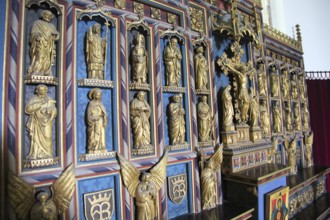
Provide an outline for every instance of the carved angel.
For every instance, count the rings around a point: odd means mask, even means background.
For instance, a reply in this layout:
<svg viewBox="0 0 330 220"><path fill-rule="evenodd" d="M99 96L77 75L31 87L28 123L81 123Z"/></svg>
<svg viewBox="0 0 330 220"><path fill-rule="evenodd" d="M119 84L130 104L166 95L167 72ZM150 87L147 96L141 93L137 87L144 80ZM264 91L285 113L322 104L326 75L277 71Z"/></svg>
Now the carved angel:
<svg viewBox="0 0 330 220"><path fill-rule="evenodd" d="M288 154L288 165L291 166L291 174L295 174L297 171L296 160L297 154L296 140L297 141L296 135L290 142L289 139L283 136L284 140L284 147L286 150Z"/></svg>
<svg viewBox="0 0 330 220"><path fill-rule="evenodd" d="M9 171L8 180L9 201L11 206L14 210L18 219L43 220L54 220L58 218L58 216L65 212L69 206L76 184L76 180L75 175L73 169L73 165L71 164L50 187L51 197L47 192L43 191L36 192L36 189L31 185L20 178L14 174ZM36 195L37 201L34 200Z"/></svg>
<svg viewBox="0 0 330 220"><path fill-rule="evenodd" d="M207 160L205 160L205 156L203 151L201 151L200 160L201 174L202 206L203 209L208 209L212 208L216 206L216 188L217 184L216 177L216 173L220 168L222 163L223 157L222 152L223 154L223 146L222 144L215 147L215 151L211 157Z"/></svg>
<svg viewBox="0 0 330 220"><path fill-rule="evenodd" d="M165 150L164 154L157 164L152 167L149 173L146 172L142 173L120 154L117 154L119 161L121 169L121 174L123 182L127 189L130 195L135 198L136 202L136 216L138 220L153 220L157 215L157 193L159 189L163 186L166 175L167 157L167 150Z"/></svg>
<svg viewBox="0 0 330 220"><path fill-rule="evenodd" d="M314 133L312 132L310 132L310 134L305 133L304 138L305 145L306 149L305 155L307 167L313 166L312 165L312 148L314 136Z"/></svg>

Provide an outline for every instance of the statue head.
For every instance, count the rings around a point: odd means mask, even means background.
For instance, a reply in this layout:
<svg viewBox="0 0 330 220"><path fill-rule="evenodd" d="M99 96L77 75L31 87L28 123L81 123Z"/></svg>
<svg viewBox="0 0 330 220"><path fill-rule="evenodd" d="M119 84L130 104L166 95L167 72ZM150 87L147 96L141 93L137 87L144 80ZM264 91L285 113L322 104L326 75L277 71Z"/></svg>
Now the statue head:
<svg viewBox="0 0 330 220"><path fill-rule="evenodd" d="M43 204L46 204L44 203L48 200L49 196L48 193L44 192L40 192L37 196L37 200Z"/></svg>
<svg viewBox="0 0 330 220"><path fill-rule="evenodd" d="M142 101L143 100L144 100L145 93L142 91L141 91L137 94L137 98Z"/></svg>
<svg viewBox="0 0 330 220"><path fill-rule="evenodd" d="M88 96L90 100L101 100L102 96L102 90L98 88L96 88L92 89L89 93Z"/></svg>
<svg viewBox="0 0 330 220"><path fill-rule="evenodd" d="M53 16L52 12L48 10L45 10L41 12L41 17L42 15L43 20L50 22L53 17Z"/></svg>
<svg viewBox="0 0 330 220"><path fill-rule="evenodd" d="M181 97L180 95L176 95L172 97L172 100L176 103L178 103L180 101Z"/></svg>
<svg viewBox="0 0 330 220"><path fill-rule="evenodd" d="M206 103L207 101L207 96L202 96L201 98L202 102Z"/></svg>
<svg viewBox="0 0 330 220"><path fill-rule="evenodd" d="M99 34L101 33L101 25L97 23L96 22L93 26L93 32Z"/></svg>
<svg viewBox="0 0 330 220"><path fill-rule="evenodd" d="M198 53L203 53L204 49L202 46L199 46L196 51Z"/></svg>
<svg viewBox="0 0 330 220"><path fill-rule="evenodd" d="M146 172L142 174L141 181L144 182L149 182L150 178L151 178L151 174Z"/></svg>
<svg viewBox="0 0 330 220"><path fill-rule="evenodd" d="M48 87L45 85L38 85L36 88L36 94L40 97L45 97L48 91Z"/></svg>
<svg viewBox="0 0 330 220"><path fill-rule="evenodd" d="M144 41L144 36L142 34L138 33L136 37L136 40L137 44L145 42Z"/></svg>
<svg viewBox="0 0 330 220"><path fill-rule="evenodd" d="M176 38L171 38L170 43L170 44L172 47L176 47L178 40Z"/></svg>

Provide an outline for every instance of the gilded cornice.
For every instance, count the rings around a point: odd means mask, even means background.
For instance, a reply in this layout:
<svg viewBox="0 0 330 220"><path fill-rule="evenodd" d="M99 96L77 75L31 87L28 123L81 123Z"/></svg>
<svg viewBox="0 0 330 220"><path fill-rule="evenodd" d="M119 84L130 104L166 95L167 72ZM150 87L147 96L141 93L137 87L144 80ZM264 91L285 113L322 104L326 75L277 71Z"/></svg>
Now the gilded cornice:
<svg viewBox="0 0 330 220"><path fill-rule="evenodd" d="M277 40L282 43L291 47L301 52L303 52L302 48L302 44L301 41L295 39L288 36L276 29L264 24L264 29L263 27L264 34L272 38Z"/></svg>

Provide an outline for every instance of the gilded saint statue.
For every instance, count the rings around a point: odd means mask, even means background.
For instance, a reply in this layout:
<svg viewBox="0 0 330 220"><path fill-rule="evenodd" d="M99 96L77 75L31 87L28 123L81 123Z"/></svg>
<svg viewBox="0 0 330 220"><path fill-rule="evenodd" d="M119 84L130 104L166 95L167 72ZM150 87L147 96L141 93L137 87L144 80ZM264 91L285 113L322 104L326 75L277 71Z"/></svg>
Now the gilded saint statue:
<svg viewBox="0 0 330 220"><path fill-rule="evenodd" d="M286 130L291 131L292 131L293 126L292 123L292 114L291 107L290 103L286 103L285 108L286 124Z"/></svg>
<svg viewBox="0 0 330 220"><path fill-rule="evenodd" d="M304 130L309 130L309 111L307 107L307 105L305 102L303 109L303 121L304 119L303 124Z"/></svg>
<svg viewBox="0 0 330 220"><path fill-rule="evenodd" d="M275 162L275 155L277 151L278 147L278 136L272 136L271 140L272 144L272 148L268 149L268 162L271 163Z"/></svg>
<svg viewBox="0 0 330 220"><path fill-rule="evenodd" d="M222 97L223 113L223 130L226 131L230 131L234 130L233 118L234 116L234 110L232 102L232 97L230 93L231 86L229 84L224 90L222 93Z"/></svg>
<svg viewBox="0 0 330 220"><path fill-rule="evenodd" d="M204 142L212 140L212 128L213 122L212 124L213 119L212 115L211 110L207 102L207 96L202 96L201 99L201 103L200 101L197 105L197 112L198 132L198 141L200 142Z"/></svg>
<svg viewBox="0 0 330 220"><path fill-rule="evenodd" d="M169 44L165 47L164 54L165 69L166 83L167 86L180 86L181 72L181 65L182 55L178 47L177 48L178 40L175 38L171 38Z"/></svg>
<svg viewBox="0 0 330 220"><path fill-rule="evenodd" d="M25 109L25 113L29 115L29 118L26 125L31 140L30 145L30 149L29 153L26 158L29 159L38 159L53 158L53 153L52 141L53 135L52 129L54 122L54 120L57 115L57 109L55 105L56 101L47 95L48 89L47 85L38 85L36 88L36 93L27 103Z"/></svg>
<svg viewBox="0 0 330 220"><path fill-rule="evenodd" d="M273 106L273 125L274 133L280 133L281 131L281 125L282 117L278 102L276 101L274 105Z"/></svg>
<svg viewBox="0 0 330 220"><path fill-rule="evenodd" d="M102 90L98 88L94 88L89 92L88 96L91 101L89 103L87 109L87 153L89 154L102 153L106 152L106 127L108 122L108 118L106 110L102 102Z"/></svg>
<svg viewBox="0 0 330 220"><path fill-rule="evenodd" d="M296 141L296 136L290 141L286 137L282 137L284 138L284 147L287 152L288 156L288 164L291 168L290 169L290 173L292 174L296 174L297 170L296 158L297 156L297 148L296 144L297 140Z"/></svg>
<svg viewBox="0 0 330 220"><path fill-rule="evenodd" d="M274 97L278 97L279 95L279 90L278 79L278 75L276 74L276 70L275 66L272 66L270 70L270 74L271 80L270 79L271 85L271 96Z"/></svg>
<svg viewBox="0 0 330 220"><path fill-rule="evenodd" d="M259 104L256 96L253 90L251 90L250 95L251 98L249 111L250 125L252 127L258 127L259 125Z"/></svg>
<svg viewBox="0 0 330 220"><path fill-rule="evenodd" d="M150 136L150 124L149 120L151 115L151 109L148 103L145 99L145 93L141 91L137 93L136 98L133 99L130 104L130 113L131 123L133 135L133 148L138 149L142 149L146 147L150 146L151 141Z"/></svg>
<svg viewBox="0 0 330 220"><path fill-rule="evenodd" d="M260 117L262 129L262 133L265 135L270 134L270 121L268 112L267 101L263 99L261 99L260 108Z"/></svg>
<svg viewBox="0 0 330 220"><path fill-rule="evenodd" d="M298 97L298 90L296 81L293 79L291 82L292 93L291 94L292 99L297 99Z"/></svg>
<svg viewBox="0 0 330 220"><path fill-rule="evenodd" d="M201 89L205 90L207 89L208 79L208 63L206 59L203 54L204 52L204 48L201 46L199 46L196 51L196 53L194 57L195 70L196 80L196 89Z"/></svg>
<svg viewBox="0 0 330 220"><path fill-rule="evenodd" d="M135 198L136 211L135 215L137 220L154 220L158 216L157 211L158 198L157 193L164 183L166 177L167 155L167 150L165 150L164 154L157 164L152 167L149 172L142 173L120 154L117 155L121 170L121 176L124 184L130 195Z"/></svg>
<svg viewBox="0 0 330 220"><path fill-rule="evenodd" d="M203 151L201 151L200 163L201 171L201 187L202 205L202 209L205 210L213 208L216 206L217 184L216 172L221 168L223 157L222 152L223 154L223 146L218 144L215 148L213 155L207 160L205 160L205 156Z"/></svg>
<svg viewBox="0 0 330 220"><path fill-rule="evenodd" d="M300 93L302 101L306 101L306 95L305 97L306 89L304 75L305 74L302 74L298 76L299 81Z"/></svg>
<svg viewBox="0 0 330 220"><path fill-rule="evenodd" d="M135 83L146 83L147 79L148 67L148 54L144 46L144 37L142 34L138 33L136 37L136 43L131 53L132 68L131 72L132 78L132 82Z"/></svg>
<svg viewBox="0 0 330 220"><path fill-rule="evenodd" d="M94 25L90 27L86 37L86 57L88 74L88 78L93 79L105 79L104 70L107 43L106 39L102 38L101 35L101 25L97 23L94 24Z"/></svg>
<svg viewBox="0 0 330 220"><path fill-rule="evenodd" d="M267 92L266 85L267 87L266 74L266 73L264 65L262 62L259 62L258 65L257 77L258 83L259 92L259 96L266 96Z"/></svg>
<svg viewBox="0 0 330 220"><path fill-rule="evenodd" d="M299 103L294 103L294 126L295 130L296 130L300 131L301 129L301 119L300 110Z"/></svg>
<svg viewBox="0 0 330 220"><path fill-rule="evenodd" d="M305 152L306 166L308 167L312 166L313 162L312 161L312 148L314 136L313 132L308 133L310 134L306 133L304 135L304 139L305 147L306 151Z"/></svg>
<svg viewBox="0 0 330 220"><path fill-rule="evenodd" d="M59 40L61 34L57 30L55 26L51 22L54 16L50 10L45 10L41 12L42 20L38 20L33 23L31 31L29 40L30 44L30 65L27 72L32 75L51 76L53 75L52 71L52 67L55 63L56 51L56 47L55 42Z"/></svg>
<svg viewBox="0 0 330 220"><path fill-rule="evenodd" d="M172 145L181 144L185 143L185 131L186 133L185 126L185 110L182 106L182 95L180 94L181 95L176 95L172 97L172 103L169 104L168 109L168 125L170 142Z"/></svg>
<svg viewBox="0 0 330 220"><path fill-rule="evenodd" d="M290 80L288 78L288 71L285 69L283 69L282 74L282 94L284 99L289 99L290 97L290 92L289 94L290 86Z"/></svg>
<svg viewBox="0 0 330 220"><path fill-rule="evenodd" d="M237 95L238 100L238 105L240 113L240 117L239 121L245 124L248 120L248 113L250 102L250 97L248 91L248 75L251 80L256 71L253 66L252 62L250 61L246 64L240 60L243 55L244 51L238 41L234 41L236 42L231 46L231 51L235 54L231 59L227 58L227 54L225 52L222 56L217 62L224 72L226 74L229 72L233 74L236 78L235 82L236 81L238 85Z"/></svg>
<svg viewBox="0 0 330 220"><path fill-rule="evenodd" d="M70 166L66 168L56 181L50 185L51 197L48 192L42 191L36 191L34 187L23 180L14 174L9 171L8 178L8 187L9 201L10 205L13 209L16 214L17 219L44 220L54 220L58 219L58 215L65 213L68 208L74 192L76 184L76 180L72 163Z"/></svg>

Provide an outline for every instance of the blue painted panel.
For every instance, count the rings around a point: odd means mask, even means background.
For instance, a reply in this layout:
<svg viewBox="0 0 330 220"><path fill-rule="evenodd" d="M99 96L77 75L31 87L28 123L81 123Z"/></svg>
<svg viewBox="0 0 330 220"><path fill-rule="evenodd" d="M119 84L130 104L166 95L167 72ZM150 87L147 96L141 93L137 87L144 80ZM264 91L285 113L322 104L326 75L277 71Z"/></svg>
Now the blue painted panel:
<svg viewBox="0 0 330 220"><path fill-rule="evenodd" d="M286 180L286 176L284 176L279 178L278 178L268 183L258 186L258 219L261 220L265 219L265 211L264 213L265 207L265 194L266 194L278 188L283 186L287 186Z"/></svg>
<svg viewBox="0 0 330 220"><path fill-rule="evenodd" d="M78 205L79 203L78 210L80 216L79 216L81 220L85 220L84 211L84 194L104 190L111 188L114 190L114 209L113 214L111 220L121 219L121 211L120 190L120 183L119 181L120 177L117 173L116 175L102 177L98 177L90 179L78 180L78 187L77 185L78 193Z"/></svg>
<svg viewBox="0 0 330 220"><path fill-rule="evenodd" d="M180 202L182 203L177 204L171 201L168 194L167 195L167 200L168 210L172 210L168 213L168 218L170 219L187 213L192 211L192 189L191 168L191 163L182 163L180 164L176 164L168 166L167 167L167 177L173 176L185 173L187 174L187 186L188 184L187 192L185 198Z"/></svg>

